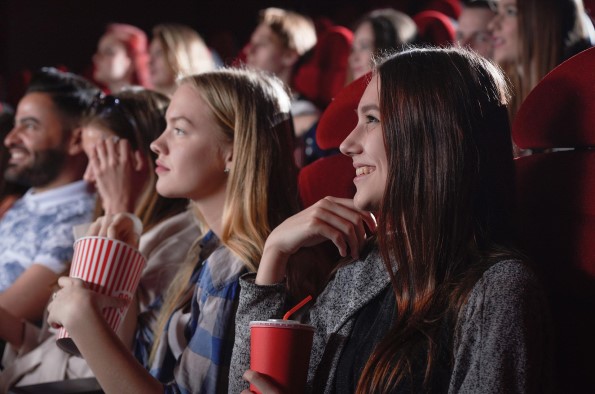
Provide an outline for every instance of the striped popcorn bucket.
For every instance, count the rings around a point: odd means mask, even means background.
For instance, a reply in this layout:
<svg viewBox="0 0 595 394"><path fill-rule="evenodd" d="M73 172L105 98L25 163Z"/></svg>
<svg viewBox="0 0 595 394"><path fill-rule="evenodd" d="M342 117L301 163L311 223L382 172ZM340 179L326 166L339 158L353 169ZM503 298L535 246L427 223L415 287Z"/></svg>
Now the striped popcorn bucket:
<svg viewBox="0 0 595 394"><path fill-rule="evenodd" d="M91 236L82 238L76 241L74 245L74 253L70 271L70 277L81 279L86 282L88 288L101 294L132 300L138 285L146 260L138 250L124 242L104 237ZM121 308L105 308L102 313L112 330L117 331L123 318L126 314L127 307ZM66 330L63 327L59 329L57 343L60 348L72 354L81 355Z"/></svg>

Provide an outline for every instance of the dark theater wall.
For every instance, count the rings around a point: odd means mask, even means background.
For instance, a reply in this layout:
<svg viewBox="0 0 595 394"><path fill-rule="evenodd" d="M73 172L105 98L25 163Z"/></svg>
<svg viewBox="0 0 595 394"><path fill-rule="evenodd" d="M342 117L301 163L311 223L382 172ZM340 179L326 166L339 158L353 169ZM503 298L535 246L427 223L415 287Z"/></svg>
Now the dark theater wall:
<svg viewBox="0 0 595 394"><path fill-rule="evenodd" d="M149 34L155 24L165 22L183 23L193 27L206 39L208 45L217 50L225 61L230 61L247 40L256 23L258 10L270 6L275 6L292 9L316 17L327 17L336 23L349 26L360 15L370 8L398 3L404 1L360 0L286 0L274 1L252 0L173 0L167 1L135 0L0 0L0 100L14 102L20 98L14 92L22 90L24 70L36 70L43 66L62 66L71 71L88 75L91 68L91 57L106 24L113 22L129 23L139 27Z"/></svg>

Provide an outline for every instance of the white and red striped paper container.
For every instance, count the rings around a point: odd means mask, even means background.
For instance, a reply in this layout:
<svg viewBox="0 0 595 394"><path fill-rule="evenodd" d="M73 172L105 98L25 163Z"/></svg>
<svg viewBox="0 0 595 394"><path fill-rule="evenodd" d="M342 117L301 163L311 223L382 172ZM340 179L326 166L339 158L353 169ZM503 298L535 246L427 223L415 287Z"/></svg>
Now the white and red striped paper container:
<svg viewBox="0 0 595 394"><path fill-rule="evenodd" d="M86 282L88 288L101 294L132 300L139 283L142 271L146 263L145 257L135 248L121 241L104 237L90 236L77 240L74 245L74 253L70 271L70 277L81 279ZM112 330L117 331L128 307L121 308L105 308L102 313ZM57 344L64 350L70 353L80 355L68 333L63 327L59 329Z"/></svg>

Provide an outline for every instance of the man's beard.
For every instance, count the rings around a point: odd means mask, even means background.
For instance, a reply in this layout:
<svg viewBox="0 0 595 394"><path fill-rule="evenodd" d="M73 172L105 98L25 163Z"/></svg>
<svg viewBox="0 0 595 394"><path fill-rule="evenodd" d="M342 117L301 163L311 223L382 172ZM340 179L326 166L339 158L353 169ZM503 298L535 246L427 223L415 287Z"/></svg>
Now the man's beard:
<svg viewBox="0 0 595 394"><path fill-rule="evenodd" d="M43 187L55 180L59 175L63 167L66 157L66 151L54 148L43 151L33 152L33 162L22 166L9 164L4 175L6 180L31 187Z"/></svg>

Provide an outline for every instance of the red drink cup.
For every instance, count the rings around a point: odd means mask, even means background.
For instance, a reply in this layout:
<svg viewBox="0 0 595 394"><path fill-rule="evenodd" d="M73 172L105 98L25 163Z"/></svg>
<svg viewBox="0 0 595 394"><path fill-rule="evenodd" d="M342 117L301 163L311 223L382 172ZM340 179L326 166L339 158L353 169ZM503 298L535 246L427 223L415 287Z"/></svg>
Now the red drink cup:
<svg viewBox="0 0 595 394"><path fill-rule="evenodd" d="M70 271L70 277L81 279L86 282L88 288L101 294L132 300L137 289L146 260L137 249L121 241L104 237L93 236L81 238L74 243L74 253ZM126 314L128 307L121 308L104 308L103 316L113 330L117 331L123 318ZM66 330L62 326L58 333L57 345L65 351L76 355L80 355L79 351Z"/></svg>
<svg viewBox="0 0 595 394"><path fill-rule="evenodd" d="M313 327L296 321L271 319L267 321L256 321L250 322L251 338L251 369L267 376L285 393L303 393L305 389L314 331ZM260 392L251 384L250 390L260 394Z"/></svg>

